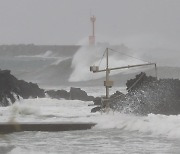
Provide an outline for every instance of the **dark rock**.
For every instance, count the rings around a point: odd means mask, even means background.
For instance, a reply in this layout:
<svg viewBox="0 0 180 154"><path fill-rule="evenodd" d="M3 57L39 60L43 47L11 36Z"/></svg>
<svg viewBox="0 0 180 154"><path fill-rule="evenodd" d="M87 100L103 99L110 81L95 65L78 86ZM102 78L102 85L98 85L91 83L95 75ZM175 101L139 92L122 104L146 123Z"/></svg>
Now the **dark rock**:
<svg viewBox="0 0 180 154"><path fill-rule="evenodd" d="M97 106L98 107L95 107L91 109L91 113L94 113L101 110L101 107Z"/></svg>
<svg viewBox="0 0 180 154"><path fill-rule="evenodd" d="M123 101L126 100L126 95L118 91L115 92L115 93L110 96L110 106L113 110L116 109L117 109L117 100L119 104L119 100ZM99 108L100 105L100 108L104 108L105 106L104 102L101 97L96 97L96 99L95 97L93 101L95 106L96 104ZM97 112L98 110L99 112L98 108L94 107L96 108L93 108L93 111Z"/></svg>
<svg viewBox="0 0 180 154"><path fill-rule="evenodd" d="M101 97L97 97L95 99L94 97L93 103L94 101L94 105L101 105Z"/></svg>
<svg viewBox="0 0 180 154"><path fill-rule="evenodd" d="M18 84L17 90L16 90L18 94L22 97L26 99L30 97L35 98L40 97L38 98L42 98L45 97L44 90L39 88L38 85L30 82L28 83L22 80L20 80L19 79Z"/></svg>
<svg viewBox="0 0 180 154"><path fill-rule="evenodd" d="M45 92L52 98L61 99L61 98L66 99L70 99L70 93L64 90L60 90L54 91L55 90L50 90Z"/></svg>
<svg viewBox="0 0 180 154"><path fill-rule="evenodd" d="M95 98L92 96L88 96L87 93L79 88L75 88L71 87L70 92L68 92L64 90L60 90L54 91L56 90L50 90L46 91L46 95L47 94L52 98L60 99L64 98L62 99L75 100L90 101L91 101Z"/></svg>
<svg viewBox="0 0 180 154"><path fill-rule="evenodd" d="M149 76L145 76L147 75L143 72L139 73L141 74L135 75L137 76L133 79L128 80L126 84L128 92L129 91L135 91L137 89L141 88L143 86L147 86L147 85L152 87L153 89L153 85L148 85L157 81L156 77Z"/></svg>
<svg viewBox="0 0 180 154"><path fill-rule="evenodd" d="M0 105L3 106L7 106L13 103L21 97L25 99L32 97L33 98L37 98L37 97L41 98L45 97L45 93L44 90L39 88L38 85L30 82L29 83L22 80L19 80L12 75L11 75L9 70L0 70ZM46 91L46 95L47 93L51 98L62 99L82 100L83 101L91 101L95 98L92 96L88 96L87 93L79 88L72 88L71 86L70 92L68 92L64 90L58 90L56 91L52 90Z"/></svg>
<svg viewBox="0 0 180 154"><path fill-rule="evenodd" d="M89 101L93 101L94 97L92 96L88 96L87 93L79 88L77 88L71 87L70 90L70 99L72 100L76 100Z"/></svg>
<svg viewBox="0 0 180 154"><path fill-rule="evenodd" d="M126 82L128 93L124 96L116 100L115 105L116 103L116 108L117 110L129 112L137 114L146 115L150 113L159 114L171 115L175 115L180 114L180 80L178 79L163 79L157 80L157 78L150 76L146 76L146 73L142 73L138 75L133 79L129 80Z"/></svg>
<svg viewBox="0 0 180 154"><path fill-rule="evenodd" d="M0 105L3 106L7 106L14 102L21 97L23 98L27 98L31 97L35 98L40 97L45 97L44 90L39 88L37 84L29 83L22 80L19 80L12 75L11 75L9 70L0 70Z"/></svg>
<svg viewBox="0 0 180 154"><path fill-rule="evenodd" d="M121 92L117 91L109 97L111 98L109 99L117 100L115 99L120 99L124 101L125 99L126 101L126 95Z"/></svg>

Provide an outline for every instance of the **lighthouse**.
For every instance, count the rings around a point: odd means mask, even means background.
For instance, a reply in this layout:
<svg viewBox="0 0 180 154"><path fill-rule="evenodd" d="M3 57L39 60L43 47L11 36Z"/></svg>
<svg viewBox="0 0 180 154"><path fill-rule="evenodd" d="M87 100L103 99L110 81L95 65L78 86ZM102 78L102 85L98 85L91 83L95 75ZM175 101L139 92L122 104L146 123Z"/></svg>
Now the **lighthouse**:
<svg viewBox="0 0 180 154"><path fill-rule="evenodd" d="M95 45L95 25L96 17L95 16L91 16L90 19L90 20L92 24L92 35L89 36L89 45Z"/></svg>

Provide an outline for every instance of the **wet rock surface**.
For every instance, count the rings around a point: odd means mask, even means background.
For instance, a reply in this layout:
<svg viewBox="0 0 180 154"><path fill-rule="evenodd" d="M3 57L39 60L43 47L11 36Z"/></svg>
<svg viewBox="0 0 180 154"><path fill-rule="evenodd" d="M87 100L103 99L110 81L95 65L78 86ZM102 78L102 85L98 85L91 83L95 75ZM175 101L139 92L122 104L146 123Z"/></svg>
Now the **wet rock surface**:
<svg viewBox="0 0 180 154"><path fill-rule="evenodd" d="M37 84L29 82L27 82L23 80L19 80L11 74L10 70L0 70L0 106L7 106L13 104L15 101L20 99L21 98L25 99L32 98L42 98L46 97L46 93L49 97L57 99L80 100L85 101L91 101L95 98L92 96L88 96L87 93L79 88L75 88L71 87L70 91L68 92L65 90L60 90L54 91L56 90L50 90L46 91L43 89L39 88L39 87Z"/></svg>
<svg viewBox="0 0 180 154"><path fill-rule="evenodd" d="M75 100L90 101L91 101L95 98L92 96L88 96L86 92L83 90L79 88L71 87L69 92L64 90L56 90L58 91L52 90L46 91L46 95L47 93L49 97L59 99Z"/></svg>
<svg viewBox="0 0 180 154"><path fill-rule="evenodd" d="M59 99L70 99L70 95L69 92L68 92L65 90L56 90L58 91L53 90L49 90L45 92L49 97Z"/></svg>
<svg viewBox="0 0 180 154"><path fill-rule="evenodd" d="M21 97L26 99L27 98L31 97L34 98L41 97L45 97L44 90L39 88L38 85L30 82L29 83L22 80L19 80L12 75L11 75L9 70L0 70L0 105L3 106L7 106L13 103Z"/></svg>
<svg viewBox="0 0 180 154"><path fill-rule="evenodd" d="M176 115L180 113L180 80L178 79L160 79L158 80L154 77L150 76L146 76L145 72L140 74L135 77L137 78L127 81L127 89L132 86L133 82L138 79L141 75L143 75L142 79L130 90L126 97L129 104L134 106L134 110L132 110L133 112L141 114L147 114L152 113L159 114L172 115Z"/></svg>
<svg viewBox="0 0 180 154"><path fill-rule="evenodd" d="M175 115L180 114L180 80L178 79L158 79L154 77L150 76L146 76L146 74L144 73L140 73L133 79L128 80L126 84L128 93L127 94L123 94L117 91L115 94L111 95L110 100L110 108L117 111L125 113L131 113L141 115L146 115L151 113L158 114L171 115ZM138 79L141 78L141 80Z"/></svg>

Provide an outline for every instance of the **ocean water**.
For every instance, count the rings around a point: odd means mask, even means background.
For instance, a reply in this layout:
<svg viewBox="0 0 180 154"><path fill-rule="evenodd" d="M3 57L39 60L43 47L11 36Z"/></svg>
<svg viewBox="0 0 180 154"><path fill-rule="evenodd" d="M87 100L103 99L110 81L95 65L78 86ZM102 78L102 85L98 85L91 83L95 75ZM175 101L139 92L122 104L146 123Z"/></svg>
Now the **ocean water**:
<svg viewBox="0 0 180 154"><path fill-rule="evenodd" d="M139 116L131 114L127 114L116 112L109 112L108 114L94 113L90 113L92 106L87 106L94 102L86 102L75 100L61 100L46 98L41 98L33 99L29 98L29 99L22 100L8 107L0 107L0 122L73 122L93 122L98 124L90 130L55 132L19 132L8 134L0 134L0 154L82 154L133 154L180 154L180 115L160 115L150 114L146 116ZM14 57L0 57L1 69L10 69L14 75L20 79L24 79L28 81L36 82L40 85L48 89L62 89L69 90L72 83L68 83L69 81L80 81L83 79L89 79L89 81L81 82L82 89L86 91L89 95L98 96L104 95L105 91L103 86L93 87L87 86L85 83L93 84L95 78L104 77L104 73L98 76L89 73L89 66L95 63L99 63L98 59L102 57L103 50L96 49L93 51L87 50L86 48L82 48L70 57L66 55L59 54L52 51L39 52L35 55L30 56L25 54L21 55L16 54ZM111 55L111 63L113 60L113 66L122 66L132 64L127 62L127 59L123 59L115 55ZM125 87L121 88L117 87L110 90L111 94L117 90L125 91ZM62 83L66 83L70 84L67 86ZM130 60L129 59L128 62L136 63ZM49 85L45 85L48 81ZM97 86L97 82L93 85Z"/></svg>
<svg viewBox="0 0 180 154"><path fill-rule="evenodd" d="M134 153L141 154L148 153L166 154L173 153L180 154L180 115L170 115L170 116L150 114L146 116L139 116L113 112L106 113L102 114L98 113L90 113L91 107L87 105L93 102L86 102L75 100L59 100L47 98L43 98L39 99L32 99L22 100L9 107L0 107L0 122L7 122L11 121L18 122L94 122L98 124L90 130L55 132L18 132L10 134L5 134L0 136L0 153L5 154L5 153L10 154L57 154L61 153L68 154L74 153L75 154L84 153L93 154L97 153L106 154Z"/></svg>

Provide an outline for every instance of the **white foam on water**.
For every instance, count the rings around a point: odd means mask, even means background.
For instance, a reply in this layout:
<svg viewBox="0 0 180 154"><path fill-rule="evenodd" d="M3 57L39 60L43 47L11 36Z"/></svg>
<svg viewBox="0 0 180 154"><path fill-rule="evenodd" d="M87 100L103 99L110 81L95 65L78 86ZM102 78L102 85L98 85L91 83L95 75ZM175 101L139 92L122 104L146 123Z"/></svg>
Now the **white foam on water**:
<svg viewBox="0 0 180 154"><path fill-rule="evenodd" d="M29 58L27 57L32 58L54 58L55 56L52 51L45 51L47 52L37 55L20 55L15 57L22 58Z"/></svg>
<svg viewBox="0 0 180 154"><path fill-rule="evenodd" d="M92 102L87 102L76 100L61 100L46 98L40 98L38 99L30 99L22 100L21 102L17 102L11 106L7 107L1 107L0 110L1 115L0 118L0 122L7 122L11 121L22 122L93 122L98 124L92 129L118 129L131 132L136 131L140 133L146 133L151 134L156 136L161 135L171 138L180 138L180 115L170 115L168 116L164 115L160 115L150 114L146 116L139 116L114 112L104 113L102 114L98 112L96 113L90 113L92 106L88 106L88 104L92 104Z"/></svg>
<svg viewBox="0 0 180 154"><path fill-rule="evenodd" d="M106 45L98 45L93 47L85 46L81 47L76 53L73 58L71 67L73 68L73 71L69 78L69 80L70 82L85 81L96 79L103 77L104 77L104 73L94 73L90 72L89 67L94 65L99 66L100 64L100 69L105 69L106 65L106 60L105 51L107 47ZM115 67L126 66L130 65L141 64L142 62L141 60L129 58L117 52L109 52L109 67ZM121 70L117 71L112 71L111 74L117 74L124 71L125 70ZM126 69L125 69L126 71L128 70ZM104 58L103 56L104 53Z"/></svg>
<svg viewBox="0 0 180 154"><path fill-rule="evenodd" d="M69 59L71 57L58 57L58 59L53 63L50 65L57 65L63 61Z"/></svg>
<svg viewBox="0 0 180 154"><path fill-rule="evenodd" d="M11 121L12 117L15 121L20 122L34 122L34 121L38 122L45 121L50 122L54 121L55 122L70 121L74 120L77 121L81 121L78 119L85 117L91 116L93 114L89 113L92 107L87 106L92 102L87 102L76 100L61 100L46 98L40 98L38 99L26 99L19 102L17 102L11 106L7 107L1 107L0 110L1 114L0 118L0 122L7 122Z"/></svg>
<svg viewBox="0 0 180 154"><path fill-rule="evenodd" d="M175 138L180 138L180 115L169 115L171 116L161 115L150 114L147 116L138 116L125 114L117 113L110 113L108 114L104 114L100 117L99 117L97 121L97 126L96 124L95 128L102 129L106 129L115 128L124 130L129 131L136 131L142 133L149 133L156 136L159 135L168 136L166 137Z"/></svg>
<svg viewBox="0 0 180 154"><path fill-rule="evenodd" d="M46 152L43 152L43 150L39 151L41 150L38 151L33 149L31 149L27 148L29 149L25 148L17 147L15 148L8 153L9 154L47 154L47 150ZM56 154L54 153L50 152L52 153L50 154Z"/></svg>

